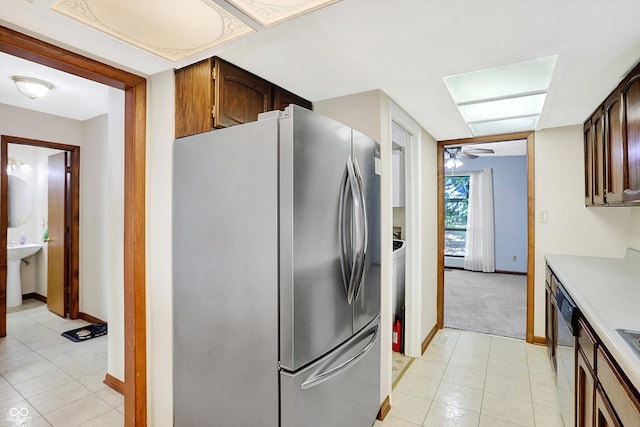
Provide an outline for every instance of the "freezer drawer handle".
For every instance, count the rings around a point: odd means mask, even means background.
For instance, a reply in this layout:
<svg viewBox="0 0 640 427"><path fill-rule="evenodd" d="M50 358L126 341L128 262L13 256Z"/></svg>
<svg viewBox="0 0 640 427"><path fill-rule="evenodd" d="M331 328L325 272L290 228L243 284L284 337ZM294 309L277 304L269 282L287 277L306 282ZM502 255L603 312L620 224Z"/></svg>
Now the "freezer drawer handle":
<svg viewBox="0 0 640 427"><path fill-rule="evenodd" d="M322 366L319 370L315 372L301 384L301 389L305 390L314 387L338 375L356 363L366 355L371 349L379 336L380 324L378 323L375 328L368 334L362 336L361 339L363 339L370 335L372 336L368 344L362 350L352 357L334 368L327 371L322 371L326 366L326 364Z"/></svg>
<svg viewBox="0 0 640 427"><path fill-rule="evenodd" d="M364 270L368 242L367 235L366 213L363 184L358 165L349 156L346 163L346 167L341 188L340 199L339 226L339 237L341 244L341 262L342 276L349 305L357 298Z"/></svg>

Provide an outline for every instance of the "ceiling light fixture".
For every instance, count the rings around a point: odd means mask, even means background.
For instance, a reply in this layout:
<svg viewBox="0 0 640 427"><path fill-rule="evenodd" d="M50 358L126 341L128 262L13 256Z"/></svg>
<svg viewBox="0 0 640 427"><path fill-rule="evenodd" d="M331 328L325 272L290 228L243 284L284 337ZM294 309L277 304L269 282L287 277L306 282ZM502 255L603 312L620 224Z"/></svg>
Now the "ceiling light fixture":
<svg viewBox="0 0 640 427"><path fill-rule="evenodd" d="M20 160L10 157L7 160L7 167L6 169L8 174L11 174L14 170L18 169L23 173L29 173L32 169L30 165Z"/></svg>
<svg viewBox="0 0 640 427"><path fill-rule="evenodd" d="M532 131L537 127L538 119L542 111L557 59L557 55L468 73L443 77L444 82L461 114L474 136L513 132Z"/></svg>
<svg viewBox="0 0 640 427"><path fill-rule="evenodd" d="M12 78L17 87L18 91L28 98L33 99L41 98L47 95L48 93L54 86L50 83L36 78L19 76L12 76Z"/></svg>

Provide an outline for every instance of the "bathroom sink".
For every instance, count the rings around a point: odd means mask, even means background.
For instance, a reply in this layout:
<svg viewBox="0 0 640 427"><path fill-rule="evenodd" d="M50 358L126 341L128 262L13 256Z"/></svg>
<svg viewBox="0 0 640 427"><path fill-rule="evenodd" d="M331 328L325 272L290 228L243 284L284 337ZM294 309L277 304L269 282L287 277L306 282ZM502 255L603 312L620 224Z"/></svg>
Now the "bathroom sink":
<svg viewBox="0 0 640 427"><path fill-rule="evenodd" d="M636 356L640 357L640 331L631 330L623 329L614 329L628 345L629 344L632 349L636 355Z"/></svg>
<svg viewBox="0 0 640 427"><path fill-rule="evenodd" d="M12 246L7 246L7 257L8 261L17 261L27 257L34 254L40 250L42 246L41 244L24 244L26 245Z"/></svg>

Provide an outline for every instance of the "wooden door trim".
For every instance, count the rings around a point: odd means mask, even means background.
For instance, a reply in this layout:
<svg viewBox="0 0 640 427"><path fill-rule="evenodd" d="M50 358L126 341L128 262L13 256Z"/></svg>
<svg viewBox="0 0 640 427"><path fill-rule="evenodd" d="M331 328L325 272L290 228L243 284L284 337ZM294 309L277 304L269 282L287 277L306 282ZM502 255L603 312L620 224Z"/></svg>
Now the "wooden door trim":
<svg viewBox="0 0 640 427"><path fill-rule="evenodd" d="M146 278L145 227L145 184L146 124L146 79L53 45L0 26L0 51L18 57L110 86L125 91L124 180L124 283L125 387L125 423L126 427L143 426L147 424L146 378L146 329L145 282ZM0 295L0 314L5 314L0 319L0 329L6 322L6 302ZM6 277L6 264L0 257L0 278ZM0 188L6 192L6 179L0 182ZM6 169L6 151L0 163ZM6 236L4 243L0 236L0 244L6 245Z"/></svg>
<svg viewBox="0 0 640 427"><path fill-rule="evenodd" d="M437 152L437 208L438 222L437 255L438 259L437 272L437 328L444 328L444 193L444 147L452 145L478 144L483 143L507 141L521 139L527 139L527 209L528 215L527 222L528 226L527 269L527 297L526 320L526 340L529 344L534 342L535 259L535 190L534 157L534 132L519 133L452 140L438 141Z"/></svg>
<svg viewBox="0 0 640 427"><path fill-rule="evenodd" d="M74 319L79 318L79 232L80 225L79 220L80 203L79 199L80 177L80 147L71 145L12 136L2 135L1 139L2 149L5 154L8 150L7 145L12 144L26 145L68 151L70 158L70 189L69 212L70 216L69 231L70 235L69 258L69 318ZM7 240L7 223L2 222L4 218L8 218L7 211L7 192L3 190L0 202L4 215L0 215L0 232L3 236L1 240ZM3 176L3 180L7 179L6 166L0 172ZM0 265L3 257L6 258L6 254L0 254Z"/></svg>

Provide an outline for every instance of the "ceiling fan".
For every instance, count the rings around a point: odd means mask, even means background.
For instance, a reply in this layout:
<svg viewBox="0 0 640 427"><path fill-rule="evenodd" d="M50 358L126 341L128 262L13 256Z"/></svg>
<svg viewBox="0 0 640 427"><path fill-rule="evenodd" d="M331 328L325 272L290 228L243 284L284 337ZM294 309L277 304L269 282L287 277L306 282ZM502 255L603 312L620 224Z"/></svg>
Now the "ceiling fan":
<svg viewBox="0 0 640 427"><path fill-rule="evenodd" d="M460 158L474 159L480 156L478 154L493 154L495 150L474 147L470 147L466 149L462 146L456 147L444 148L445 156L445 167L448 169L452 169L457 168L463 165L463 164Z"/></svg>
<svg viewBox="0 0 640 427"><path fill-rule="evenodd" d="M458 147L444 148L446 158L453 159L465 158L472 159L478 158L480 154L493 154L495 153L493 149L489 149L473 147L466 148L465 149L463 145Z"/></svg>

